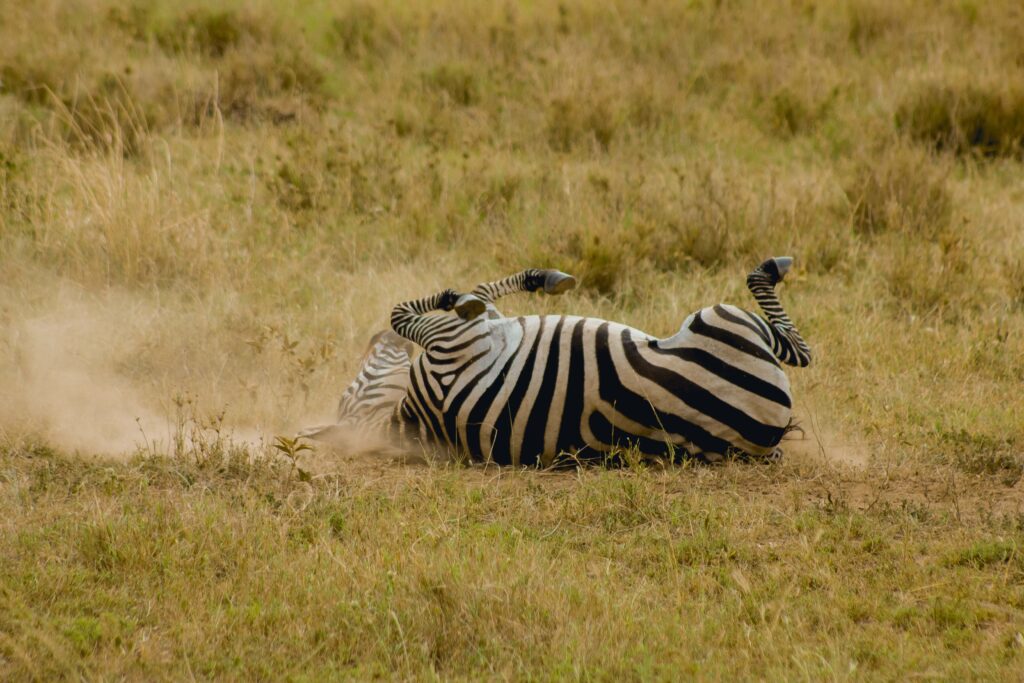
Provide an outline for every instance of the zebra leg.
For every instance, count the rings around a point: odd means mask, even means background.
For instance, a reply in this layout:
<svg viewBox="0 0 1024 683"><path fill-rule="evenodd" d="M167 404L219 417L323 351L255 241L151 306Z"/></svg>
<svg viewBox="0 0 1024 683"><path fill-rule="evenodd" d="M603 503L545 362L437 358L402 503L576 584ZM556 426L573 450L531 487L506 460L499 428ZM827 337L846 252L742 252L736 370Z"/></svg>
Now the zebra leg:
<svg viewBox="0 0 1024 683"><path fill-rule="evenodd" d="M451 288L428 297L401 303L394 307L391 314L391 326L395 333L425 349L429 347L430 342L436 335L446 333L463 322L459 319L443 316L428 316L424 314L435 311L453 311L460 295Z"/></svg>
<svg viewBox="0 0 1024 683"><path fill-rule="evenodd" d="M499 319L503 316L493 303L497 299L510 294L542 290L547 294L558 295L573 288L576 284L575 278L560 271L529 269L497 281L478 284L472 292L459 298L455 305L455 310L462 319L471 320L485 313L490 320Z"/></svg>
<svg viewBox="0 0 1024 683"><path fill-rule="evenodd" d="M772 352L779 360L789 365L804 367L811 362L811 351L781 305L775 291L775 286L782 281L792 264L793 259L789 257L775 257L765 261L747 276L747 286L767 318L772 334Z"/></svg>
<svg viewBox="0 0 1024 683"><path fill-rule="evenodd" d="M575 287L576 279L571 275L555 270L528 269L498 281L483 283L473 289L472 294L486 303L492 303L499 298L511 294L522 292L535 292L542 289L544 293L554 295L561 294Z"/></svg>

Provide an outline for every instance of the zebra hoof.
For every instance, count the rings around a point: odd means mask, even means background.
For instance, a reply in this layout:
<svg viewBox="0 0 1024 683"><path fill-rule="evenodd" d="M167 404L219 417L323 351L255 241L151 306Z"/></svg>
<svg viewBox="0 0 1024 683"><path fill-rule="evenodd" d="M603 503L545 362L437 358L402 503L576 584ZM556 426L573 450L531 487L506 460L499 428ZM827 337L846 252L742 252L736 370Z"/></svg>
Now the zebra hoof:
<svg viewBox="0 0 1024 683"><path fill-rule="evenodd" d="M788 256L783 256L771 259L775 264L778 274L778 280L781 281L789 271L793 262L793 258Z"/></svg>
<svg viewBox="0 0 1024 683"><path fill-rule="evenodd" d="M575 288L577 281L573 276L559 271L549 271L545 274L543 287L546 294L553 295L558 295Z"/></svg>
<svg viewBox="0 0 1024 683"><path fill-rule="evenodd" d="M454 309L460 318L467 320L471 320L476 318L483 314L486 309L486 305L482 300L471 294L466 294L459 297L454 305Z"/></svg>

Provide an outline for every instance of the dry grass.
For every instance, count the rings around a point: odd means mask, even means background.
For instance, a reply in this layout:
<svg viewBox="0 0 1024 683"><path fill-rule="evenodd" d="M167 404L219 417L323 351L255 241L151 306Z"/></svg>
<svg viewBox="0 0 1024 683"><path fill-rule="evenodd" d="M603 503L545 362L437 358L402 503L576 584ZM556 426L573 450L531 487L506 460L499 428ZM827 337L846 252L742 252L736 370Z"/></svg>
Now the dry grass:
<svg viewBox="0 0 1024 683"><path fill-rule="evenodd" d="M1021 666L1021 475L1024 470L1024 196L1019 192L1023 62L1015 3L795 2L767 14L744 4L584 1L523 6L444 0L413 6L398 2L192 3L77 0L0 5L0 497L5 529L0 541L0 675L7 677L366 677L378 672L412 677L665 678L680 671L707 678L1014 677ZM323 476L306 483L267 454L259 441L324 419L393 302L537 265L561 268L581 276L582 290L560 300L525 298L502 305L509 311L565 311L614 318L666 336L696 307L723 300L749 304L742 277L762 257L794 253L800 267L782 291L785 303L817 353L815 367L791 374L810 445L824 444L779 466L549 475L330 463L326 454L299 457Z"/></svg>
<svg viewBox="0 0 1024 683"><path fill-rule="evenodd" d="M141 459L103 467L63 458L38 447L21 447L3 455L2 618L4 672L21 677L76 677L98 671L109 677L364 678L373 676L427 678L619 678L891 678L923 673L942 678L1013 678L1021 663L1021 517L965 493L979 482L948 483L925 476L898 485L856 481L820 461L792 461L776 467L726 466L715 470L603 471L550 474L348 465L343 473L303 482L266 459L248 463L230 454ZM938 488L927 501L915 499L909 486Z"/></svg>

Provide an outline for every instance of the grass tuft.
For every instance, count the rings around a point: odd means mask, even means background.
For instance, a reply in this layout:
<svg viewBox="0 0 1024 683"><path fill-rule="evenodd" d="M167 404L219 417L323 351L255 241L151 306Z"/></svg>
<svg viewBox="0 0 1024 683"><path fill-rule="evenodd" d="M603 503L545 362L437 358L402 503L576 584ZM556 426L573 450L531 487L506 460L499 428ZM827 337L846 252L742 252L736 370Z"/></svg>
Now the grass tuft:
<svg viewBox="0 0 1024 683"><path fill-rule="evenodd" d="M1017 544L1011 541L982 541L974 544L949 558L947 563L951 566L966 566L976 568L982 568L990 565L1001 564L1007 564L1015 560L1020 564L1021 560L1020 549Z"/></svg>
<svg viewBox="0 0 1024 683"><path fill-rule="evenodd" d="M232 10L222 10L198 8L187 12L156 32L155 37L157 44L163 49L177 53L195 53L210 58L221 58L230 51L246 44L253 46L270 42L274 34L266 19Z"/></svg>
<svg viewBox="0 0 1024 683"><path fill-rule="evenodd" d="M940 151L950 151L960 156L1003 157L1019 158L1024 144L1024 90L1013 78L997 81L960 83L932 82L922 83L911 89L900 104L896 113L896 124L900 130Z"/></svg>
<svg viewBox="0 0 1024 683"><path fill-rule="evenodd" d="M852 222L855 230L867 235L895 232L911 237L933 240L949 228L952 216L953 201L946 182L951 169L944 160L910 146L894 145L887 148L878 155L867 156L857 161L846 187L846 193L852 208Z"/></svg>

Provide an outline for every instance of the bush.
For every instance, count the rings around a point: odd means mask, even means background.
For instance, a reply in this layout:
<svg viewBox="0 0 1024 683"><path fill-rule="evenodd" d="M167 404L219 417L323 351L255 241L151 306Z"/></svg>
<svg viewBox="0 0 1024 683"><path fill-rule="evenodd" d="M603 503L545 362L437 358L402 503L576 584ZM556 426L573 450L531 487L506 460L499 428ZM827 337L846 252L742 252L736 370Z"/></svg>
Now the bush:
<svg viewBox="0 0 1024 683"><path fill-rule="evenodd" d="M982 433L971 432L965 429L960 429L955 431L947 431L939 434L945 446L950 451L953 460L960 469L971 474L983 474L997 476L1008 486L1014 486L1024 475L1024 450L1013 437L997 437Z"/></svg>
<svg viewBox="0 0 1024 683"><path fill-rule="evenodd" d="M622 274L631 270L631 249L623 243L621 234L613 232L607 235L574 233L570 242L570 251L576 255L568 271L577 274L584 286L606 295L616 293Z"/></svg>
<svg viewBox="0 0 1024 683"><path fill-rule="evenodd" d="M926 83L911 91L900 104L896 113L897 127L915 139L926 143L938 150L947 150L959 155L967 155L1020 157L1024 140L1024 86L1019 85L1019 78L1008 77L996 83L955 85L947 83Z"/></svg>
<svg viewBox="0 0 1024 683"><path fill-rule="evenodd" d="M424 78L426 85L434 91L441 93L451 101L463 107L475 104L480 100L480 87L478 78L470 67L460 64L446 64L438 67L427 73Z"/></svg>
<svg viewBox="0 0 1024 683"><path fill-rule="evenodd" d="M851 44L858 53L866 52L879 41L890 33L902 28L903 22L903 17L896 8L892 7L892 3L876 0L857 0L848 6L848 27L847 36Z"/></svg>
<svg viewBox="0 0 1024 683"><path fill-rule="evenodd" d="M328 40L347 57L357 59L369 56L379 56L384 43L377 10L372 4L357 3L348 8L344 14L332 20Z"/></svg>
<svg viewBox="0 0 1024 683"><path fill-rule="evenodd" d="M130 75L107 72L83 77L78 82L68 76L77 72L61 58L48 63L32 63L14 59L0 67L0 78L5 88L17 96L19 100L33 107L39 107L54 114L50 120L55 126L60 137L77 149L118 150L129 156L140 152L145 133L160 116L158 112L161 102L150 106L139 96L135 81Z"/></svg>
<svg viewBox="0 0 1024 683"><path fill-rule="evenodd" d="M913 315L936 316L952 322L962 319L965 312L975 310L986 297L978 285L981 278L972 270L977 260L974 245L963 235L949 229L930 244L901 240L897 244L887 243L877 245L889 258L883 269L885 281L894 300L900 308Z"/></svg>
<svg viewBox="0 0 1024 683"><path fill-rule="evenodd" d="M583 146L597 147L603 151L607 151L615 135L619 125L619 117L604 99L584 105L576 98L558 98L549 105L547 120L547 129L549 145L554 151L568 152Z"/></svg>
<svg viewBox="0 0 1024 683"><path fill-rule="evenodd" d="M814 90L809 87L800 90L790 87L781 87L769 97L769 119L775 132L785 138L812 131L827 114L838 91L833 90L830 95L820 100L814 98Z"/></svg>
<svg viewBox="0 0 1024 683"><path fill-rule="evenodd" d="M852 207L851 218L854 229L858 232L870 235L893 232L934 239L949 227L952 214L952 201L947 187L948 163L933 155L906 145L895 145L886 148L878 154L863 157L855 165L850 180L846 183L845 192Z"/></svg>
<svg viewBox="0 0 1024 683"><path fill-rule="evenodd" d="M268 42L274 32L270 27L254 16L240 14L233 11L214 11L206 9L195 9L155 32L156 42L168 52L181 53L196 52L207 57L218 58L222 57L230 50L245 42L253 43Z"/></svg>
<svg viewBox="0 0 1024 683"><path fill-rule="evenodd" d="M1024 307L1024 257L1018 257L1006 262L1004 268L1004 272L1011 301L1015 307Z"/></svg>
<svg viewBox="0 0 1024 683"><path fill-rule="evenodd" d="M326 101L325 85L326 77L324 70L313 56L298 46L285 45L277 49L268 49L255 52L235 52L224 59L215 91L209 94L205 106L206 110L213 105L214 97L225 116L240 121L254 121L265 120L277 124L295 120L306 107L320 109Z"/></svg>

